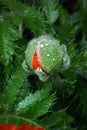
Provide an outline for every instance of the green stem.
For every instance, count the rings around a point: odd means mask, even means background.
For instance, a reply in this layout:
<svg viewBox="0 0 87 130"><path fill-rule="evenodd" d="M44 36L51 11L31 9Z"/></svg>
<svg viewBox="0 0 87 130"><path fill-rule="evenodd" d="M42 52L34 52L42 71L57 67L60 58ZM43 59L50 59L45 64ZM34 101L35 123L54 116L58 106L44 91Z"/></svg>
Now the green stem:
<svg viewBox="0 0 87 130"><path fill-rule="evenodd" d="M4 114L0 116L0 118L9 118L7 117L15 118L26 121L26 122L30 122L29 123L39 127L43 127L41 126L37 123L34 121L30 119L29 119L19 116L12 114L10 114L6 115Z"/></svg>
<svg viewBox="0 0 87 130"><path fill-rule="evenodd" d="M58 73L57 75L56 75L52 78L55 86L57 88L63 88L64 84L64 79L61 79Z"/></svg>

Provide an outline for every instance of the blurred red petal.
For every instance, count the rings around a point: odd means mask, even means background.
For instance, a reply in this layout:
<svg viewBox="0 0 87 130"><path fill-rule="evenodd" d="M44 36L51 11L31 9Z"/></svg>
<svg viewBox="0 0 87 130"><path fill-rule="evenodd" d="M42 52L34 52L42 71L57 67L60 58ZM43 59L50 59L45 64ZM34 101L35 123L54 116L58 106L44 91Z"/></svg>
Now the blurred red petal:
<svg viewBox="0 0 87 130"><path fill-rule="evenodd" d="M17 130L18 127L16 125L8 124L0 124L0 130Z"/></svg>
<svg viewBox="0 0 87 130"><path fill-rule="evenodd" d="M19 128L18 130L45 130L45 129L37 127L31 126L27 124L22 124Z"/></svg>
<svg viewBox="0 0 87 130"><path fill-rule="evenodd" d="M20 126L19 127L15 125L11 124L0 124L0 130L46 130L44 128L40 128L35 126L35 127L27 124L23 124Z"/></svg>
<svg viewBox="0 0 87 130"><path fill-rule="evenodd" d="M18 130L32 130L32 126L26 124L22 124L19 128Z"/></svg>
<svg viewBox="0 0 87 130"><path fill-rule="evenodd" d="M32 130L46 130L44 128L34 127L34 129Z"/></svg>

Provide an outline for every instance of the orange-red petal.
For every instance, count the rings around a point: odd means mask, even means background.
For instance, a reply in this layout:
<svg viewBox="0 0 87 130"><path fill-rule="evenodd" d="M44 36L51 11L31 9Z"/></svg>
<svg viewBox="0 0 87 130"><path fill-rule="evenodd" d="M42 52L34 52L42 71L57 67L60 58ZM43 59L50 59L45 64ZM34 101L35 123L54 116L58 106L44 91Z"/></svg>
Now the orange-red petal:
<svg viewBox="0 0 87 130"><path fill-rule="evenodd" d="M0 124L0 130L44 130L46 129L42 128L35 126L35 127L27 124L23 124L20 126L19 127L13 124Z"/></svg>
<svg viewBox="0 0 87 130"><path fill-rule="evenodd" d="M34 127L35 126L31 126L27 124L22 124L19 128L18 130L46 130L44 128L40 128L36 126Z"/></svg>
<svg viewBox="0 0 87 130"><path fill-rule="evenodd" d="M18 127L16 125L12 124L0 124L0 130L17 130Z"/></svg>
<svg viewBox="0 0 87 130"><path fill-rule="evenodd" d="M37 51L35 51L32 61L32 66L35 71L37 68L42 68L39 61Z"/></svg>

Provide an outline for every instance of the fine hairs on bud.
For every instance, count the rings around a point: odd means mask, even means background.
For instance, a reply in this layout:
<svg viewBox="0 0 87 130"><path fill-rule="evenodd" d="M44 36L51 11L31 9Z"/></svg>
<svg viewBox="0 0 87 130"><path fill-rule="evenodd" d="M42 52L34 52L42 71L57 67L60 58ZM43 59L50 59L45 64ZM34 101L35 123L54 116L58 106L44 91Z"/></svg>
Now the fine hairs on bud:
<svg viewBox="0 0 87 130"><path fill-rule="evenodd" d="M48 74L50 75L54 75L54 74L62 71L63 70L67 69L70 65L70 59L67 53L67 47L65 45L61 45L60 41L59 40L52 37L52 36L47 35L43 35L36 38L32 39L29 43L25 52L25 60L27 65L38 75L39 79L45 82L49 78Z"/></svg>

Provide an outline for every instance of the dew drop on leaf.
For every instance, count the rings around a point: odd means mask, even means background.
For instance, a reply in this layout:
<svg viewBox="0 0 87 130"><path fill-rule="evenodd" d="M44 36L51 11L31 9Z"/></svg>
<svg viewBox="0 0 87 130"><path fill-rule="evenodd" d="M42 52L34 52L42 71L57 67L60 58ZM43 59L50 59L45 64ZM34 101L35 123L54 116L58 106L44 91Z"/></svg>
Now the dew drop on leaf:
<svg viewBox="0 0 87 130"><path fill-rule="evenodd" d="M42 43L40 46L42 49L44 47Z"/></svg>
<svg viewBox="0 0 87 130"><path fill-rule="evenodd" d="M51 55L47 54L47 58L48 57Z"/></svg>

